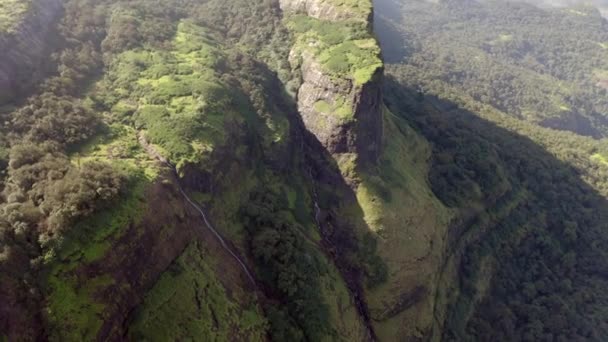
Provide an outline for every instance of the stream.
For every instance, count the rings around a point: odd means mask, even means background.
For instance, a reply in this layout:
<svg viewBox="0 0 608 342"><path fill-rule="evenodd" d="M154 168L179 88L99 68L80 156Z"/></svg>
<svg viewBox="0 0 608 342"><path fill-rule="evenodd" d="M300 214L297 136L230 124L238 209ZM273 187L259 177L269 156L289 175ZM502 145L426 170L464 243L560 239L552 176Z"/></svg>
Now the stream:
<svg viewBox="0 0 608 342"><path fill-rule="evenodd" d="M220 243L223 249L227 251L238 263L249 280L254 287L254 288L258 288L254 277L245 263L229 246L221 235L212 225L209 221L203 209L186 194L179 182L179 176L175 167L165 158L156 151L153 146L150 145L142 134L138 134L138 141L151 157L168 166L172 171L175 177L175 182L181 194L184 198L196 211L200 213L203 222L206 227L217 239Z"/></svg>

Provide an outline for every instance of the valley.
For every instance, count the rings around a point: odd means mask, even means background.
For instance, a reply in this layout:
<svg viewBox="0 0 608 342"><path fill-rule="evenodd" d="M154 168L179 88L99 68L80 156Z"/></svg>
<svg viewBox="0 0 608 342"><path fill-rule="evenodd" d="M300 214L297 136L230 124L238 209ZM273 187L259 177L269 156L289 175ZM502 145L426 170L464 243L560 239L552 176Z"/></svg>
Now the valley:
<svg viewBox="0 0 608 342"><path fill-rule="evenodd" d="M594 7L539 8L528 4L491 1L363 0L128 0L7 0L0 3L0 26L0 341L121 341L125 340L320 341L602 340L608 336L604 306L608 301L608 226L608 104L603 80L607 64L608 23Z"/></svg>

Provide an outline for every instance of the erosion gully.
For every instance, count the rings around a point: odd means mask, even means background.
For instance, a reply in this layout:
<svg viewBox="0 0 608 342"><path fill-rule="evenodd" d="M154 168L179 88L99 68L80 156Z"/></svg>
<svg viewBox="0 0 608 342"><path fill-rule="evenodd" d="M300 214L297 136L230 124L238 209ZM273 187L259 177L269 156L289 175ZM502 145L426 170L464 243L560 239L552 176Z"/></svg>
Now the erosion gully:
<svg viewBox="0 0 608 342"><path fill-rule="evenodd" d="M219 232L215 229L208 219L206 214L202 208L187 195L180 183L178 174L176 168L164 157L150 145L142 134L138 134L138 140L140 144L147 152L150 156L167 166L171 169L178 189L186 201L200 214L205 227L214 235L224 250L228 252L240 266L243 271L254 288L257 289L257 284L251 272L245 263L237 253L233 251L231 247L226 242Z"/></svg>
<svg viewBox="0 0 608 342"><path fill-rule="evenodd" d="M330 257L340 272L351 295L351 297L365 326L368 341L376 341L376 335L372 326L368 308L365 302L360 275L358 271L346 266L341 262L337 252L341 249L338 244L326 234L327 230L324 227L322 211L318 203L318 192L316 186L316 179L313 174L313 167L310 166L308 174L312 185L311 192L314 208L315 222L323 240L322 245L323 252ZM206 228L214 235L221 245L223 249L231 255L233 259L237 262L255 290L259 290L257 283L251 271L241 257L232 249L221 235L213 226L208 219L205 211L188 196L179 182L179 177L176 168L164 157L150 145L142 134L138 134L138 140L140 144L152 158L169 167L172 171L177 186L181 194L188 203L199 213ZM312 159L306 151L304 138L301 132L296 136L300 141L302 152L306 159Z"/></svg>

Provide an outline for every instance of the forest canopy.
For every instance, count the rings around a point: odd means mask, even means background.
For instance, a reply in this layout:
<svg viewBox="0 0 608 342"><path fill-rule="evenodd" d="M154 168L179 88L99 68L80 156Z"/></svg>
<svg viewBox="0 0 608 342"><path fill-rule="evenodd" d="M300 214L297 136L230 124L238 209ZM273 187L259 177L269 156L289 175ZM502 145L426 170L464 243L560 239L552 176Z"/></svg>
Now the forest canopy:
<svg viewBox="0 0 608 342"><path fill-rule="evenodd" d="M456 299L449 307L443 338L447 340L605 340L608 336L605 313L600 308L606 301L608 256L605 248L608 244L608 167L603 158L608 141L592 139L605 137L608 112L606 90L601 80L608 61L608 22L592 7L541 9L528 4L492 1L443 1L436 3L412 0L383 2L393 11L383 10L377 23L383 46L406 44L404 49L387 49L387 57L392 63L387 69L386 100L389 108L409 121L434 147L429 179L434 192L444 203L460 212L462 222L456 227L464 253L457 266L460 273Z"/></svg>

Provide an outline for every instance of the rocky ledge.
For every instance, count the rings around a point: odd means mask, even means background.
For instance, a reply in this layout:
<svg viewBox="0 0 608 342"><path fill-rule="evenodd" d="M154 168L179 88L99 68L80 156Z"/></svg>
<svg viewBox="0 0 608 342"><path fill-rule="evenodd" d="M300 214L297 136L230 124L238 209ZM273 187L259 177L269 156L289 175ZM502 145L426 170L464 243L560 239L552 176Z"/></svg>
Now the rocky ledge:
<svg viewBox="0 0 608 342"><path fill-rule="evenodd" d="M294 33L296 42L290 54L290 63L301 77L301 84L297 93L298 109L308 130L316 136L332 155L343 160L339 155L344 154L355 156L358 164L375 163L380 155L382 138L382 101L381 84L383 76L383 66L377 41L373 37L371 31L372 6L369 0L346 1L324 0L281 0L281 6L287 19L294 18L295 24L287 23ZM304 15L311 17L307 23Z"/></svg>

